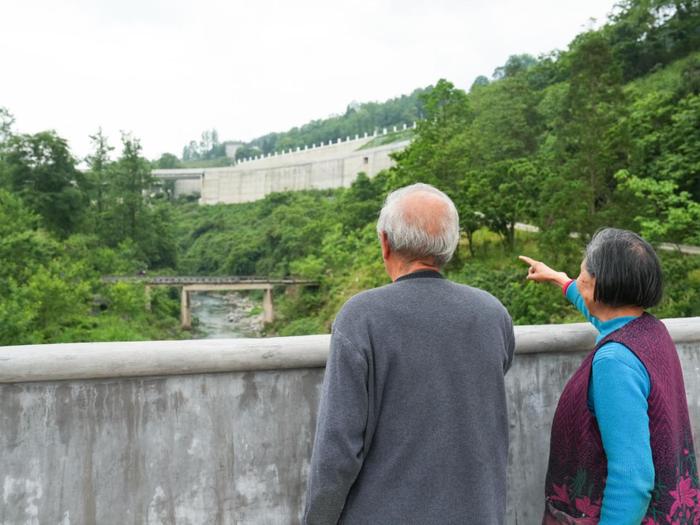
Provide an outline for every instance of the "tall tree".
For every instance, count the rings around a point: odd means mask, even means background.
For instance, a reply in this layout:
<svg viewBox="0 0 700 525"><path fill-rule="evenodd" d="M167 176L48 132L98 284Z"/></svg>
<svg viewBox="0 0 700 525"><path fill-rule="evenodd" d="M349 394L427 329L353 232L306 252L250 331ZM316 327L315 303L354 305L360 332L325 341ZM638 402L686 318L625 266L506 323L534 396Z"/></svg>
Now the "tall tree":
<svg viewBox="0 0 700 525"><path fill-rule="evenodd" d="M144 200L153 184L149 163L141 155L142 148L139 140L126 133L122 133L122 154L115 164L111 179L112 200L115 206L116 217L111 219L121 224L121 228L124 237L135 239L141 222L145 205Z"/></svg>
<svg viewBox="0 0 700 525"><path fill-rule="evenodd" d="M0 144L4 143L9 137L11 133L11 129L14 123L14 118L10 112L5 107L0 107Z"/></svg>
<svg viewBox="0 0 700 525"><path fill-rule="evenodd" d="M177 157L177 156L171 153L163 153L159 159L155 162L155 166L160 169L169 169L180 168L181 166L180 160Z"/></svg>
<svg viewBox="0 0 700 525"><path fill-rule="evenodd" d="M553 97L547 101L556 106L545 111L554 116L548 139L541 153L546 160L548 177L544 180L540 225L543 229L542 240L550 248L557 252L578 250L578 242L572 242L570 235L575 232L586 237L610 219L606 214L615 185L614 174L626 165L628 153L627 136L623 118L625 110L620 67L615 61L608 42L601 32L589 32L578 36L572 45L572 50L564 59L570 76L561 97Z"/></svg>
<svg viewBox="0 0 700 525"><path fill-rule="evenodd" d="M527 67L518 62L518 67L512 66L511 71L506 65L507 76L485 88L476 90L471 94L475 117L471 125L471 146L468 152L468 184L470 188L470 196L492 230L502 235L507 247L514 249L516 223L532 217L539 193L539 168L536 156L539 138L543 131L542 117L537 111L540 95L530 88L525 74Z"/></svg>
<svg viewBox="0 0 700 525"><path fill-rule="evenodd" d="M422 182L434 185L447 193L456 203L460 216L460 223L468 238L470 251L473 251L472 237L474 232L481 226L483 215L479 209L480 203L475 202L473 187L468 176L468 163L470 158L473 139L470 126L474 118L474 113L467 95L448 81L441 79L433 89L427 91L422 97L422 101L426 118L418 122L415 140L404 150L394 155L398 165L392 169L390 177L390 187L395 188L415 182Z"/></svg>
<svg viewBox="0 0 700 525"><path fill-rule="evenodd" d="M91 198L95 204L98 223L102 221L102 216L105 210L105 199L107 190L108 178L108 169L110 162L109 154L114 148L109 145L107 140L100 127L94 135L90 135L90 139L93 147L93 153L85 158L90 169L88 175L91 193Z"/></svg>
<svg viewBox="0 0 700 525"><path fill-rule="evenodd" d="M76 230L84 215L88 203L85 191L85 179L82 173L76 169L76 163L68 148L66 141L51 130L31 135L27 134L11 135L5 143L2 153L5 175L5 182L13 192L20 196L28 207L40 215L46 227L62 236L66 236Z"/></svg>

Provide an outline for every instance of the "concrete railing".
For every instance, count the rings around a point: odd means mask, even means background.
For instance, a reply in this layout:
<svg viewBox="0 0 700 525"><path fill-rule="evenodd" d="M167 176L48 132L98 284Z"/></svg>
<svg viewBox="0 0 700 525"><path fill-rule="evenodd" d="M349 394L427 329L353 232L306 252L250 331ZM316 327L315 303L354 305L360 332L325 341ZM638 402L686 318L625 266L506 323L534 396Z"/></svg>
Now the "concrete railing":
<svg viewBox="0 0 700 525"><path fill-rule="evenodd" d="M318 145L314 143L310 145L298 146L293 148L285 149L279 152L272 152L251 157L240 159L237 163L246 163L267 158L285 155L310 150L333 146L341 143L354 142L376 138L376 137L407 130L408 129L416 129L417 123L413 122L411 126L404 124L400 126L395 125L390 128L375 129L372 133L366 132L362 134L357 134L353 136L346 136L344 139L340 137L334 140L328 140L325 144L322 140Z"/></svg>
<svg viewBox="0 0 700 525"><path fill-rule="evenodd" d="M140 523L234 523L287 524L300 522L321 381L328 349L329 335L285 338L45 345L0 348L0 395L2 499L0 503L0 523ZM595 332L588 324L516 327L517 357L507 377L510 428L508 524L539 524L551 418L564 383L593 344ZM695 436L700 436L700 318L666 320L681 357Z"/></svg>

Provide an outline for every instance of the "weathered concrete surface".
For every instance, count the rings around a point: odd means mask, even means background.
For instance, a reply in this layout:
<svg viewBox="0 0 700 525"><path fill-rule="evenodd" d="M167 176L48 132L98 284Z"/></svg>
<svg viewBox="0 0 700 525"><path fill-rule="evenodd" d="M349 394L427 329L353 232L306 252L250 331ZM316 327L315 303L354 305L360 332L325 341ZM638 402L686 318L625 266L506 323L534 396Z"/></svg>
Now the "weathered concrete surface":
<svg viewBox="0 0 700 525"><path fill-rule="evenodd" d="M165 523L190 524L227 523L277 524L298 523L302 513L306 477L328 336L263 340L198 341L84 345L48 345L43 347L8 347L0 349L0 381L13 381L0 385L0 473L3 490L0 505L0 523L77 524ZM539 524L551 418L562 387L583 356L593 334L584 325L517 327L518 354L507 379L510 425L508 524ZM667 321L677 343L685 375L687 394L696 441L700 435L700 318ZM165 376L134 377L127 374L151 374L160 369ZM67 379L71 362L75 365L74 379ZM32 362L41 370L32 376ZM41 348L51 357L44 362ZM127 362L118 367L120 356ZM183 360L185 367L171 361Z"/></svg>
<svg viewBox="0 0 700 525"><path fill-rule="evenodd" d="M0 524L159 524L258 523L283 525L300 522L306 472L311 451L318 391L323 369L282 372L250 372L93 381L10 384L0 386L0 411L2 423L0 470L4 490L0 504Z"/></svg>
<svg viewBox="0 0 700 525"><path fill-rule="evenodd" d="M287 156L271 157L248 163L240 164L230 168L210 168L205 170L202 180L200 203L207 204L248 202L260 199L273 192L349 187L361 171L371 177L382 170L392 166L393 162L389 155L406 147L410 141L402 141L365 150L338 152L337 156L327 157L327 151L319 149L313 151L325 153L321 158L313 158L314 153L308 152L293 153Z"/></svg>

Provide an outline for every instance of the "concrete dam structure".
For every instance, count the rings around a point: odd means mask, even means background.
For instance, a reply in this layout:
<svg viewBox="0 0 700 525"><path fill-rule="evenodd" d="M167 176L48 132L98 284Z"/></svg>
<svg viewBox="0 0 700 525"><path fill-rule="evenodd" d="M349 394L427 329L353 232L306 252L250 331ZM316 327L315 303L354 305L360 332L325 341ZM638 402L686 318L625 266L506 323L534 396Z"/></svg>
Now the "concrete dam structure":
<svg viewBox="0 0 700 525"><path fill-rule="evenodd" d="M408 130L405 125L402 129L395 128L378 133L339 139L333 143L300 147L279 153L240 160L235 166L216 168L160 169L152 171L153 176L164 181L175 181L174 197L195 193L200 194L200 204L237 203L258 200L273 192L349 187L361 171L371 177L394 164L389 154L403 150L411 140L400 140L386 144L372 146L371 142L388 134Z"/></svg>
<svg viewBox="0 0 700 525"><path fill-rule="evenodd" d="M105 524L206 524L287 525L301 522L320 391L329 344L329 335L278 338L44 345L0 348L1 481L0 524ZM508 464L507 525L540 525L543 507L543 491L552 416L563 387L586 353L594 347L595 329L588 324L516 326L516 357L506 379L510 441ZM700 317L665 320L679 353L684 372L687 397L696 444L700 436Z"/></svg>

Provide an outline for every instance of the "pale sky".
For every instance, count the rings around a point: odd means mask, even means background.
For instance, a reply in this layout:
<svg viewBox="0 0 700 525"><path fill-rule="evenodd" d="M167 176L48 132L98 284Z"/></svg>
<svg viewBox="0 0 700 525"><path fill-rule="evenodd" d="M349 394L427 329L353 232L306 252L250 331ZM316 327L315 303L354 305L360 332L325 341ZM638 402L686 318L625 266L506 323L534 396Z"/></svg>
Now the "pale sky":
<svg viewBox="0 0 700 525"><path fill-rule="evenodd" d="M591 17L599 27L613 7L615 0L371 0L335 2L331 0L196 0L0 0L0 103L16 117L15 131L31 133L51 128L67 139L74 153L82 158L90 151L89 136L101 126L114 146L118 146L120 130L129 131L142 140L145 157L156 158L166 151L180 156L184 145L207 129L217 128L221 140L248 140L271 131L283 131L316 119L344 112L350 102L382 101L446 79L467 90L477 75L489 75L512 54L529 53L535 55L566 47L574 36L591 26Z"/></svg>

